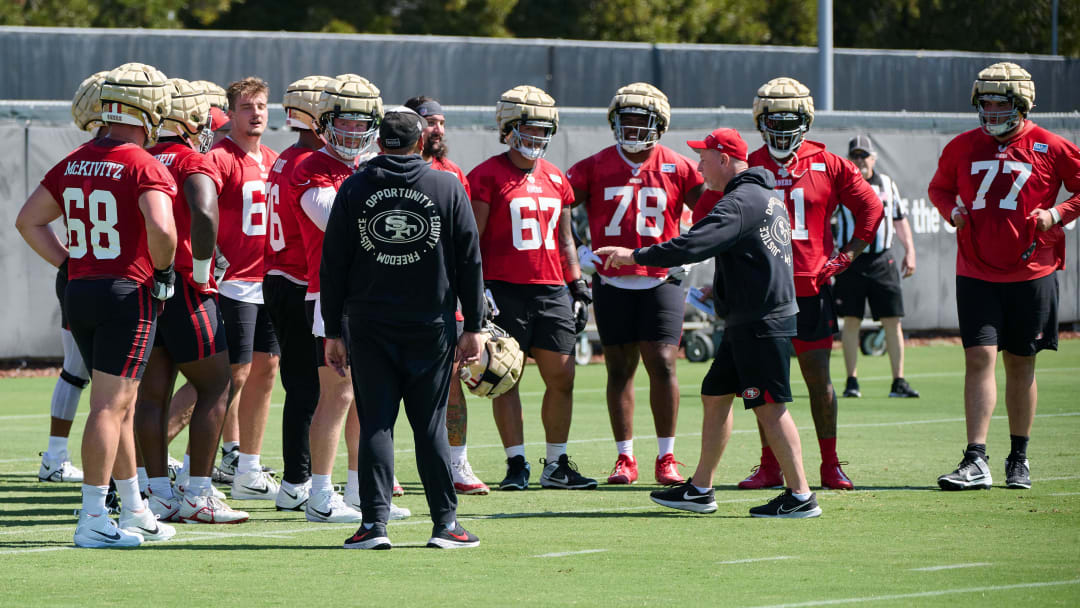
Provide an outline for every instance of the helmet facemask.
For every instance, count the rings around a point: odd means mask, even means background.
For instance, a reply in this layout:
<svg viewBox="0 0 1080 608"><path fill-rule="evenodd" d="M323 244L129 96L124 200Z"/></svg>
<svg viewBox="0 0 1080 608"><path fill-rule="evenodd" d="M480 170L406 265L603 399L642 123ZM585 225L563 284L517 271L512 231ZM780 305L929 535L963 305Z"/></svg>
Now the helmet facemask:
<svg viewBox="0 0 1080 608"><path fill-rule="evenodd" d="M360 113L346 113L332 112L322 115L322 128L320 133L325 143L333 149L342 159L351 162L372 148L378 131L378 121L371 115ZM339 119L362 122L359 128L352 128L340 127L335 124Z"/></svg>
<svg viewBox="0 0 1080 608"><path fill-rule="evenodd" d="M1014 99L1010 95L983 94L978 96L978 112L982 129L991 136L999 136L1009 133L1017 127L1022 119L1022 115ZM1010 106L1008 110L989 110L984 107L984 102L1007 102Z"/></svg>
<svg viewBox="0 0 1080 608"><path fill-rule="evenodd" d="M806 116L800 112L765 112L759 118L758 127L767 145L771 156L777 159L784 159L792 155L801 145L809 126Z"/></svg>
<svg viewBox="0 0 1080 608"><path fill-rule="evenodd" d="M625 152L632 154L643 152L654 147L660 138L659 125L659 117L657 113L640 107L624 107L615 112L613 128L616 141ZM642 126L624 124L623 116L632 117L632 122L641 122L643 118L646 123Z"/></svg>
<svg viewBox="0 0 1080 608"><path fill-rule="evenodd" d="M531 120L517 121L512 127L508 143L512 149L517 151L528 160L537 160L545 156L548 145L552 138L555 126L551 121ZM522 133L520 129L522 126L537 127L544 129L544 135L531 135Z"/></svg>

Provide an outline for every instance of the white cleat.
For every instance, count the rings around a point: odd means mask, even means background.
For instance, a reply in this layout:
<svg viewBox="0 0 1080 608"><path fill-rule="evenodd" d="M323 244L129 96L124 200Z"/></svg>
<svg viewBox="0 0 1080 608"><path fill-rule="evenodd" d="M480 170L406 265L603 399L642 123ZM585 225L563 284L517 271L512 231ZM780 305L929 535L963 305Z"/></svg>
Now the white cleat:
<svg viewBox="0 0 1080 608"><path fill-rule="evenodd" d="M457 494L472 495L485 495L489 494L489 487L475 475L468 460L460 462L451 462L451 469L454 486Z"/></svg>
<svg viewBox="0 0 1080 608"><path fill-rule="evenodd" d="M171 481L175 481L180 473L183 469L183 463L170 455L167 455L167 464L168 474Z"/></svg>
<svg viewBox="0 0 1080 608"><path fill-rule="evenodd" d="M176 529L172 526L159 521L149 506L148 500L143 500L143 508L136 512L122 509L119 519L119 528L124 531L141 536L144 541L164 541L173 537L176 533Z"/></svg>
<svg viewBox="0 0 1080 608"><path fill-rule="evenodd" d="M231 497L235 500L276 500L280 485L267 473L260 470L252 470L235 476L232 484Z"/></svg>
<svg viewBox="0 0 1080 608"><path fill-rule="evenodd" d="M360 499L358 494L358 490L353 490L346 488L344 499L345 504L358 512L362 512ZM407 508L397 506L391 502L389 514L389 520L398 520L405 519L411 516L411 511Z"/></svg>
<svg viewBox="0 0 1080 608"><path fill-rule="evenodd" d="M187 471L182 470L177 476L177 477L173 484L173 494L180 499L186 494L189 478ZM213 497L219 500L225 500L227 496L216 487L211 485L210 490Z"/></svg>
<svg viewBox="0 0 1080 608"><path fill-rule="evenodd" d="M281 511L287 510L296 511L303 511L305 506L309 499L311 490L311 483L310 479L305 483L295 487L291 491L282 486L279 489L275 501L276 510Z"/></svg>
<svg viewBox="0 0 1080 608"><path fill-rule="evenodd" d="M162 497L154 494L151 488L148 488L146 493L148 506L158 520L164 522L179 522L184 521L179 517L180 504L180 500L174 493L167 497Z"/></svg>
<svg viewBox="0 0 1080 608"><path fill-rule="evenodd" d="M84 479L83 472L74 466L67 458L66 454L54 459L46 452L41 453L42 460L39 468L38 479L43 482L82 482Z"/></svg>
<svg viewBox="0 0 1080 608"><path fill-rule="evenodd" d="M362 515L359 511L349 506L343 501L342 497L332 490L325 489L311 493L305 509L306 519L311 522L320 523L362 523Z"/></svg>
<svg viewBox="0 0 1080 608"><path fill-rule="evenodd" d="M143 539L141 535L122 530L104 513L96 516L90 516L84 512L80 514L79 521L74 534L74 543L77 547L88 548L113 548L136 547L142 545Z"/></svg>
<svg viewBox="0 0 1080 608"><path fill-rule="evenodd" d="M185 521L191 523L224 524L237 524L248 520L249 514L243 511L235 510L221 500L213 496L200 496L184 495L180 502L180 517Z"/></svg>

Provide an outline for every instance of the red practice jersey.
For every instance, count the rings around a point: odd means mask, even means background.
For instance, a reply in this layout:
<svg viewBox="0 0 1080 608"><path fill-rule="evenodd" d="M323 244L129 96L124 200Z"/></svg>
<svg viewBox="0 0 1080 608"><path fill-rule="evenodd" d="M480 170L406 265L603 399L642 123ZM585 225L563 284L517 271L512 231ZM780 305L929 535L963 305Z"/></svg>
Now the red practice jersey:
<svg viewBox="0 0 1080 608"><path fill-rule="evenodd" d="M207 155L219 172L223 185L219 197L219 218L218 247L230 264L223 281L261 282L264 275L264 257L268 221L267 202L265 191L271 168L278 155L265 145L260 145L260 159L248 154L228 137L217 143Z"/></svg>
<svg viewBox="0 0 1080 608"><path fill-rule="evenodd" d="M472 199L488 203L490 207L486 227L480 241L484 278L518 284L564 284L558 232L561 210L573 204L574 196L569 182L559 169L544 159L537 160L533 169L527 172L516 167L505 153L487 159L468 174L468 180L472 188Z"/></svg>
<svg viewBox="0 0 1080 608"><path fill-rule="evenodd" d="M688 192L704 182L692 161L664 146L658 144L645 162L635 170L621 154L617 146L611 146L577 163L566 174L573 188L589 193L585 204L589 221L592 249L608 246L618 246L633 249L666 241L680 234L680 222L685 198ZM630 264L617 269L596 269L599 274L607 276L633 275L664 277L668 269Z"/></svg>
<svg viewBox="0 0 1080 608"><path fill-rule="evenodd" d="M701 195L693 210L691 224L695 224L707 215L715 206L723 196L723 191L708 190L707 188L703 190Z"/></svg>
<svg viewBox="0 0 1080 608"><path fill-rule="evenodd" d="M1080 151L1075 144L1026 120L1017 135L1003 144L978 128L959 135L946 145L929 188L930 200L949 221L958 200L969 212L966 228L957 231L957 254L956 271L958 275L993 282L1011 282L1031 280L1046 276L1065 265L1065 237L1063 225L1080 215L1080 168ZM1045 232L1037 231L1036 218L1028 216L1035 210L1053 208L1062 184L1074 195L1057 207L1063 221Z"/></svg>
<svg viewBox="0 0 1080 608"><path fill-rule="evenodd" d="M40 182L61 208L68 232L69 278L127 278L141 284L152 285L153 266L149 253L143 216L140 210L138 200L142 193L152 190L163 192L171 198L177 195L176 183L169 171L140 146L111 139L94 140L78 148L48 172Z"/></svg>
<svg viewBox="0 0 1080 608"><path fill-rule="evenodd" d="M279 271L298 281L307 283L307 265L305 249L296 213L299 209L299 198L302 193L292 188L292 177L297 166L315 150L295 144L282 152L273 165L267 184L267 193L269 217L268 234L266 241L264 268L267 273L274 270Z"/></svg>
<svg viewBox="0 0 1080 608"><path fill-rule="evenodd" d="M807 140L803 142L790 165L781 168L771 156L764 145L749 155L749 165L762 167L772 172L776 178L776 192L785 202L790 216L793 257L794 281L798 298L818 294L816 278L826 261L833 255L835 247L830 223L837 206L841 203L852 212L855 222L853 237L868 242L873 241L874 233L883 216L883 208L879 198L852 162L826 150L823 144Z"/></svg>
<svg viewBox="0 0 1080 608"><path fill-rule="evenodd" d="M471 198L471 191L468 179L465 174L459 166L448 158L433 158L430 165L432 169L448 172L454 174L462 184L465 189L467 195Z"/></svg>
<svg viewBox="0 0 1080 608"><path fill-rule="evenodd" d="M308 294L320 292L320 268L324 231L317 226L300 206L300 199L307 190L314 188L331 188L337 191L343 182L353 174L353 169L323 149L304 158L296 167L292 175L291 187L296 192L294 212L300 229L306 255Z"/></svg>
<svg viewBox="0 0 1080 608"><path fill-rule="evenodd" d="M177 235L177 244L174 265L175 272L200 293L216 293L216 283L212 272L207 284L196 283L193 277L193 257L191 245L191 212L184 191L184 185L188 177L194 174L203 174L213 179L217 191L221 190L221 180L214 167L207 158L186 144L177 142L165 142L152 147L149 151L159 162L167 168L178 186L178 191L173 204L173 212Z"/></svg>

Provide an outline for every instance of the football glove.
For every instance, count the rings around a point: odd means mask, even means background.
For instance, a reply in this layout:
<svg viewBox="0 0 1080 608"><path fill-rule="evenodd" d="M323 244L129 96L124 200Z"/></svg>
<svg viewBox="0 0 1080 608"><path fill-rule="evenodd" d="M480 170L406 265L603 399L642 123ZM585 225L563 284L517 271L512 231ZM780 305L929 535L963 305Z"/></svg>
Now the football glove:
<svg viewBox="0 0 1080 608"><path fill-rule="evenodd" d="M588 307L593 301L591 290L585 280L579 278L568 284L569 291L573 300L573 306L575 325L575 334L580 334L585 328L589 319Z"/></svg>
<svg viewBox="0 0 1080 608"><path fill-rule="evenodd" d="M152 296L163 303L174 295L174 290L175 274L173 264L171 264L165 269L155 269L153 275L154 281L152 291Z"/></svg>
<svg viewBox="0 0 1080 608"><path fill-rule="evenodd" d="M216 283L220 284L230 264L218 247L215 247L214 256L214 277Z"/></svg>
<svg viewBox="0 0 1080 608"><path fill-rule="evenodd" d="M490 289L484 289L485 307L485 320L493 323L495 318L500 314L499 310L494 300L493 294Z"/></svg>
<svg viewBox="0 0 1080 608"><path fill-rule="evenodd" d="M689 269L689 265L680 265L669 268L665 281L677 285L681 285L682 281L686 279Z"/></svg>
<svg viewBox="0 0 1080 608"><path fill-rule="evenodd" d="M593 252L589 246L585 245L581 245L577 250L580 268L582 272L590 275L596 273L598 264L602 266L602 260Z"/></svg>
<svg viewBox="0 0 1080 608"><path fill-rule="evenodd" d="M818 274L816 280L817 287L819 287L828 281L831 277L844 271L851 265L852 261L851 255L842 251L828 260Z"/></svg>

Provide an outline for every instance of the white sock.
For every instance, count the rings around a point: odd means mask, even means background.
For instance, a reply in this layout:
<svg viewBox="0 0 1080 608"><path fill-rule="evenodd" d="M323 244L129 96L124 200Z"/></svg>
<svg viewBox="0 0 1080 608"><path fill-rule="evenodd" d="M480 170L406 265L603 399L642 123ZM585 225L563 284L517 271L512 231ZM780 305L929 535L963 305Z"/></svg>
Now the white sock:
<svg viewBox="0 0 1080 608"><path fill-rule="evenodd" d="M451 531L455 530L457 526L457 524L456 520L452 520L444 525L446 529L446 530Z"/></svg>
<svg viewBox="0 0 1080 608"><path fill-rule="evenodd" d="M63 437L49 436L48 443L47 454L51 460L57 460L62 461L67 459L68 437Z"/></svg>
<svg viewBox="0 0 1080 608"><path fill-rule="evenodd" d="M183 459L182 467L181 472L185 473L190 474L190 455L185 452Z"/></svg>
<svg viewBox="0 0 1080 608"><path fill-rule="evenodd" d="M174 496L169 478L167 477L162 477L150 478L148 481L148 488L153 495L163 499L167 499Z"/></svg>
<svg viewBox="0 0 1080 608"><path fill-rule="evenodd" d="M191 476L189 479L189 484L185 490L187 494L194 496L210 495L211 481L210 477L199 477Z"/></svg>
<svg viewBox="0 0 1080 608"><path fill-rule="evenodd" d="M359 486L358 471L349 469L347 471L347 477L346 492L350 493L354 491L358 496L359 490Z"/></svg>
<svg viewBox="0 0 1080 608"><path fill-rule="evenodd" d="M673 437L657 437L658 449L658 454L660 458L667 454L673 453L675 438Z"/></svg>
<svg viewBox="0 0 1080 608"><path fill-rule="evenodd" d="M331 475L312 474L311 481L311 488L312 494L316 493L322 490L332 490L331 479Z"/></svg>
<svg viewBox="0 0 1080 608"><path fill-rule="evenodd" d="M711 490L711 487L707 488L698 486L692 484L695 489L700 493L704 494Z"/></svg>
<svg viewBox="0 0 1080 608"><path fill-rule="evenodd" d="M633 457L633 440L620 441L616 441L616 445L618 453L626 456Z"/></svg>
<svg viewBox="0 0 1080 608"><path fill-rule="evenodd" d="M560 456L566 453L566 443L546 443L546 460L548 464L554 463L558 460Z"/></svg>
<svg viewBox="0 0 1080 608"><path fill-rule="evenodd" d="M243 474L255 470L261 470L260 458L260 454L246 454L240 451L237 466L237 474Z"/></svg>
<svg viewBox="0 0 1080 608"><path fill-rule="evenodd" d="M461 446L450 446L451 463L461 463L467 461L467 446L463 445Z"/></svg>
<svg viewBox="0 0 1080 608"><path fill-rule="evenodd" d="M145 467L137 467L137 471L138 487L140 492L145 494L148 484L149 479Z"/></svg>
<svg viewBox="0 0 1080 608"><path fill-rule="evenodd" d="M505 448L505 452L508 458L513 458L519 456L525 457L525 448L523 444L516 445Z"/></svg>
<svg viewBox="0 0 1080 608"><path fill-rule="evenodd" d="M234 449L239 449L239 442L233 441L223 441L222 444L222 449L224 453L230 452Z"/></svg>
<svg viewBox="0 0 1080 608"><path fill-rule="evenodd" d="M812 496L812 492L810 492L803 494L796 493L792 492L792 496L798 500L804 502L808 500Z"/></svg>
<svg viewBox="0 0 1080 608"><path fill-rule="evenodd" d="M106 497L108 490L108 486L97 486L82 484L82 511L91 516L100 516L106 512L105 503Z"/></svg>
<svg viewBox="0 0 1080 608"><path fill-rule="evenodd" d="M139 493L138 480L137 476L129 479L115 479L115 483L117 488L117 493L121 501L122 509L129 512L136 512L141 511L144 507L142 499Z"/></svg>

